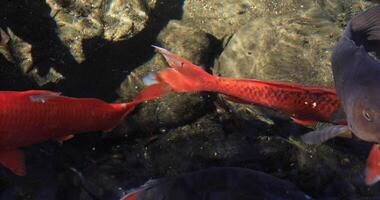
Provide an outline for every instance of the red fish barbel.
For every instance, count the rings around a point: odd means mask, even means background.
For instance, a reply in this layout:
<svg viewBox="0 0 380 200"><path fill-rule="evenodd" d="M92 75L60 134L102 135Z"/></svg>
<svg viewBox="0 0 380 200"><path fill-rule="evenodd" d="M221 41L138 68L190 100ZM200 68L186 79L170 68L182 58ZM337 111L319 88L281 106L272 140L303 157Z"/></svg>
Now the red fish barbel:
<svg viewBox="0 0 380 200"><path fill-rule="evenodd" d="M133 101L126 103L107 103L101 100L92 98L75 98L62 96L58 93L44 90L34 90L18 92L16 91L0 91L0 163L18 175L25 175L26 171L24 163L24 156L22 152L19 148L52 139L69 139L75 134L94 131L110 131L127 115L140 103L163 95L167 93L166 85L161 84L155 84L144 89Z"/></svg>
<svg viewBox="0 0 380 200"><path fill-rule="evenodd" d="M345 124L345 118L342 114L339 101L335 89L316 87L298 84L292 84L280 82L265 81L250 79L239 79L214 76L209 74L200 67L193 64L189 61L163 48L155 47L165 58L171 67L156 74L155 79L160 82L168 84L174 92L186 92L207 91L221 93L228 96L233 100L243 103L249 103L267 107L279 110L291 117L297 123L303 125L310 125L316 122L328 122L338 124Z"/></svg>

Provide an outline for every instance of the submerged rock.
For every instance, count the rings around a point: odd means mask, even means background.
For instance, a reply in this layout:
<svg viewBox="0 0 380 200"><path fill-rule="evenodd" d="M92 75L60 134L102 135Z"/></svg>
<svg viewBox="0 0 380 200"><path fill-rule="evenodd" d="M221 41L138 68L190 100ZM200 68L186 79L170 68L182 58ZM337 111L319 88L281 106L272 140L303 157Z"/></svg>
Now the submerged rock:
<svg viewBox="0 0 380 200"><path fill-rule="evenodd" d="M62 42L69 48L71 53L77 62L81 63L86 59L83 50L83 41L97 38L101 38L112 42L124 40L132 37L144 29L149 18L149 9L143 0L124 1L118 0L109 0L105 1L97 0L75 1L65 1L47 0L47 4L50 6L51 10L50 16L56 21L57 27L57 33ZM154 1L149 1L148 5L154 5Z"/></svg>
<svg viewBox="0 0 380 200"><path fill-rule="evenodd" d="M247 0L239 0L241 1L231 0L224 1L216 0L185 0L183 7L183 16L181 21L187 25L201 30L211 34L219 39L229 35L233 33L242 25L248 22L252 17L257 16L253 8L255 4L251 1Z"/></svg>
<svg viewBox="0 0 380 200"><path fill-rule="evenodd" d="M270 1L263 1L257 5L265 5L261 9L267 10L271 7L276 8L274 12L278 13L276 18L273 16L273 12L262 13L262 17L254 19L242 27L228 40L225 48L220 56L216 61L213 72L218 75L226 77L245 78L278 81L311 85L333 87L333 81L331 69L330 59L335 43L340 36L342 28L338 18L342 16L337 11L347 13L347 9L351 9L349 13L354 12L356 8L354 3L349 4L345 1L334 1L323 4L311 1L287 1L282 4L280 0L275 4L267 3ZM252 113L251 119L260 118L264 121L268 121L265 116L277 115L270 111L256 107L248 106ZM234 103L227 102L235 111L240 109L241 105L238 106ZM343 20L348 20L346 16ZM330 11L335 8L334 12Z"/></svg>
<svg viewBox="0 0 380 200"><path fill-rule="evenodd" d="M22 73L29 76L33 78L36 83L40 86L42 86L48 83L56 83L65 78L64 76L55 70L53 65L50 67L48 72L44 75L40 75L39 72L38 63L37 65L33 62L32 51L32 45L16 35L9 27L4 35L5 34L9 35L9 40L4 48L0 51L8 61L16 65Z"/></svg>
<svg viewBox="0 0 380 200"><path fill-rule="evenodd" d="M303 15L307 12L317 12L323 7L323 14L327 17L337 19L341 22L346 22L350 18L363 10L373 4L359 0L342 1L340 0L320 0L316 2L315 1L299 0L243 0L238 1L230 0L224 1L212 0L185 0L183 6L183 16L181 20L184 24L201 30L211 34L220 40L234 33L243 25L253 20L263 17L285 17L297 15ZM261 32L261 30L258 26L253 32ZM250 37L249 33L246 37Z"/></svg>
<svg viewBox="0 0 380 200"><path fill-rule="evenodd" d="M364 193L371 195L377 192L366 190L363 177L365 158L365 149L369 149L369 145L346 139L336 142L331 141L322 145L308 145L293 139L284 139L296 131L286 127L278 127L274 129L243 129L227 121L222 121L216 114L204 116L189 124L176 128L168 129L162 134L139 140L139 144L123 147L125 160L124 166L128 169L131 177L158 177L177 176L186 172L218 166L225 166L242 167L261 171L291 182L313 197L318 198L337 197L341 199L352 198Z"/></svg>

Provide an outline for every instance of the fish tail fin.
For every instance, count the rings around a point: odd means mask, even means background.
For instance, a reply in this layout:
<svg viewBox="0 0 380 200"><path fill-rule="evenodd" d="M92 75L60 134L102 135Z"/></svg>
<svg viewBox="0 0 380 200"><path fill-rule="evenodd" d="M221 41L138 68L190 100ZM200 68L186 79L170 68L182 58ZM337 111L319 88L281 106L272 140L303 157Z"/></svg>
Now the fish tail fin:
<svg viewBox="0 0 380 200"><path fill-rule="evenodd" d="M119 103L111 104L115 110L121 110L122 114L121 119L120 117L116 124L112 124L112 126L107 128L102 131L107 132L109 132L119 124L128 114L134 110L137 105L146 101L149 101L165 95L171 91L170 86L165 83L156 83L146 87L139 93L137 95L132 101L124 103Z"/></svg>
<svg viewBox="0 0 380 200"><path fill-rule="evenodd" d="M379 181L380 179L380 144L374 144L370 152L367 160L367 164L366 168L365 173L366 178L365 181L367 185L372 185Z"/></svg>
<svg viewBox="0 0 380 200"><path fill-rule="evenodd" d="M171 88L168 84L161 82L157 82L159 83L155 83L146 87L134 98L133 102L137 104L147 101L156 99L157 98L167 95L171 90Z"/></svg>
<svg viewBox="0 0 380 200"><path fill-rule="evenodd" d="M201 68L193 64L189 61L165 49L158 47L154 46L158 52L162 54L168 63L172 67L161 71L156 74L156 80L162 83L166 83L171 87L173 91L178 92L186 92L209 91L213 91L216 85L217 77L211 75Z"/></svg>
<svg viewBox="0 0 380 200"><path fill-rule="evenodd" d="M126 109L125 115L124 116L128 115L131 111L135 110L134 109L137 105L146 101L154 100L154 99L167 95L171 90L170 86L168 84L159 82L148 86L138 93L136 97L131 102L125 103Z"/></svg>

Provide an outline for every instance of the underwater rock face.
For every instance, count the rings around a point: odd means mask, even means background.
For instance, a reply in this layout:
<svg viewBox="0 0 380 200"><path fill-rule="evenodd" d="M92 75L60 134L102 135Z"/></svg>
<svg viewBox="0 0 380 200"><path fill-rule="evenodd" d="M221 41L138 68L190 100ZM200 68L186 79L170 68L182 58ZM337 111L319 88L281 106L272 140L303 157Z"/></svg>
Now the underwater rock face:
<svg viewBox="0 0 380 200"><path fill-rule="evenodd" d="M335 43L340 36L343 27L340 19L348 20L348 16L338 13L340 12L348 13L346 9L351 9L349 13L353 13L366 6L354 6L358 4L351 3L349 7L347 1L329 1L322 4L311 1L286 1L287 3L280 1L276 4L268 4L268 1L260 1L257 6L264 5L262 15L264 16L254 19L240 28L228 41L220 57L216 60L213 73L225 77L246 78L278 81L311 85L333 87L333 80L330 59ZM263 113L273 113L267 110L249 107L255 119ZM235 110L241 110L241 104L239 108L232 106ZM274 6L274 11L269 12L271 6ZM264 15L266 9L268 14ZM278 14L273 16L273 12ZM259 118L266 118L262 116Z"/></svg>
<svg viewBox="0 0 380 200"><path fill-rule="evenodd" d="M144 130L152 130L163 127L174 127L190 121L200 116L205 113L205 100L202 94L186 93L172 93L153 102L149 102L141 106L132 118L133 119L133 124L136 124ZM206 33L181 24L177 20L172 20L167 25L160 33L158 37L158 41L160 45L172 50L198 64L206 63L208 59L210 43L210 40ZM142 82L143 78L150 73L155 72L168 66L164 59L161 55L156 53L152 59L132 72L121 85L119 93L123 97L130 100L134 95L144 87Z"/></svg>
<svg viewBox="0 0 380 200"><path fill-rule="evenodd" d="M57 27L57 32L58 36L69 49L76 61L80 63L86 59L82 47L83 41L98 37L99 37L112 42L124 40L132 37L145 28L146 23L149 18L148 13L149 11L145 1L141 0L130 0L126 1L120 0L105 0L107 1L97 0L69 1L56 0L46 0L47 4L51 7L51 11L50 16L56 21ZM149 1L147 5L154 5L154 1Z"/></svg>
<svg viewBox="0 0 380 200"><path fill-rule="evenodd" d="M254 19L262 17L291 16L298 14L303 14L306 12L314 12L319 10L320 5L324 7L324 14L340 21L345 21L358 13L368 6L370 3L357 0L342 1L340 0L321 0L317 1L299 0L238 0L226 0L222 1L218 0L185 0L183 7L183 15L181 21L185 24L211 34L217 38L221 39L234 33L242 26ZM258 29L254 31L261 31ZM250 35L245 36L250 37Z"/></svg>
<svg viewBox="0 0 380 200"><path fill-rule="evenodd" d="M235 32L240 26L248 22L254 16L256 16L255 11L253 8L255 4L251 1L247 0L235 1L237 0L226 0L222 1L218 0L185 0L183 7L183 16L181 21L185 24L192 27L197 28L213 35L219 39L224 37Z"/></svg>
<svg viewBox="0 0 380 200"><path fill-rule="evenodd" d="M360 12L371 5L371 3L365 1L357 0L349 0L345 1L337 0L319 0L315 1L299 0L252 0L250 4L254 5L252 8L255 14L261 17L264 16L268 17L269 16L275 17L278 16L286 17L287 16L302 15L306 13L310 16L310 13L315 12L319 12L323 8L324 15L334 18L338 18L346 21L353 16L357 15Z"/></svg>
<svg viewBox="0 0 380 200"><path fill-rule="evenodd" d="M32 52L32 45L25 41L21 38L16 35L9 27L6 31L3 32L9 36L9 40L6 45L2 49L0 52L7 60L7 61L16 65L20 70L24 74L29 76L33 78L36 83L40 86L42 86L48 83L56 83L65 78L64 76L55 70L53 65L45 75L40 75L38 69L38 64L34 65L33 61Z"/></svg>

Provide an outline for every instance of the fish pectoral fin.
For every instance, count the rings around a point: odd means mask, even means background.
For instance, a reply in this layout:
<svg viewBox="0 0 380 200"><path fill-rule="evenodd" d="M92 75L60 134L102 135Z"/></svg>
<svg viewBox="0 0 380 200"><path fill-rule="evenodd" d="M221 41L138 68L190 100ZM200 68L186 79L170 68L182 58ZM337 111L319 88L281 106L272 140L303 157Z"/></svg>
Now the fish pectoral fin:
<svg viewBox="0 0 380 200"><path fill-rule="evenodd" d="M316 122L312 120L298 118L292 117L290 118L296 123L300 125L307 126L313 126Z"/></svg>
<svg viewBox="0 0 380 200"><path fill-rule="evenodd" d="M22 176L26 175L26 169L24 161L24 154L21 150L17 149L15 150L10 150L0 151L0 163L7 168L17 175Z"/></svg>
<svg viewBox="0 0 380 200"><path fill-rule="evenodd" d="M28 96L39 95L55 96L59 96L62 94L58 92L55 92L47 90L27 90L29 91L25 91L22 93Z"/></svg>
<svg viewBox="0 0 380 200"><path fill-rule="evenodd" d="M57 141L62 144L62 143L71 139L75 136L71 134L72 135L68 135L61 137L57 138Z"/></svg>
<svg viewBox="0 0 380 200"><path fill-rule="evenodd" d="M326 127L320 130L317 130L309 132L301 136L302 141L307 144L320 144L328 140L337 136L347 134L347 132L351 132L349 129L349 127L344 125L336 125L332 126Z"/></svg>
<svg viewBox="0 0 380 200"><path fill-rule="evenodd" d="M44 103L49 99L60 96L61 93L55 92L44 90L31 90L29 91L25 91L24 94L29 97L29 99L33 102L37 102Z"/></svg>
<svg viewBox="0 0 380 200"><path fill-rule="evenodd" d="M336 136L339 137L351 139L353 138L353 133L350 131L346 131L348 132L344 132Z"/></svg>
<svg viewBox="0 0 380 200"><path fill-rule="evenodd" d="M334 123L335 124L343 125L347 125L347 118L345 113L343 109L343 108L340 107L340 108L333 113L330 117L330 122Z"/></svg>

